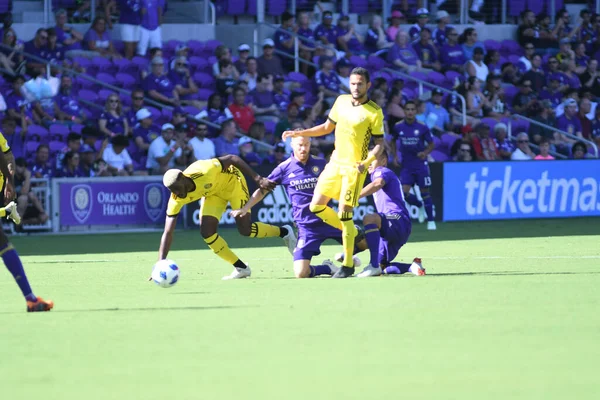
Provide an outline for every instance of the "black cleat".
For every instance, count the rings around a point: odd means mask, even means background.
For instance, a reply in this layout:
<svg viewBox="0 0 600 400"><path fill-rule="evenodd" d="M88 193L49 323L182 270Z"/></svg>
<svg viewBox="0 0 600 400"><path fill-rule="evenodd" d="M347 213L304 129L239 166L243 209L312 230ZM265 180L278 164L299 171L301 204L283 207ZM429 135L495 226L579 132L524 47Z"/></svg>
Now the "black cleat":
<svg viewBox="0 0 600 400"><path fill-rule="evenodd" d="M354 273L355 272L355 268L342 266L332 277L333 278L346 278L351 277Z"/></svg>

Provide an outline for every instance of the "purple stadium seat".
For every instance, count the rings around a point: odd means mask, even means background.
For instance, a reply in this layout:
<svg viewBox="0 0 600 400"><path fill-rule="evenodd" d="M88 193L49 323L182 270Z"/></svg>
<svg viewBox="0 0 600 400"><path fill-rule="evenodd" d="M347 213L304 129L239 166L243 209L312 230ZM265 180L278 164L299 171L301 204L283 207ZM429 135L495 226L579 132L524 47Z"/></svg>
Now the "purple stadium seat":
<svg viewBox="0 0 600 400"><path fill-rule="evenodd" d="M71 131L76 133L81 134L82 131L84 127L84 125L78 124L72 124L70 128Z"/></svg>
<svg viewBox="0 0 600 400"><path fill-rule="evenodd" d="M490 131L493 136L494 127L498 122L496 119L490 118L483 118L480 122L490 127Z"/></svg>
<svg viewBox="0 0 600 400"><path fill-rule="evenodd" d="M89 79L88 80L89 75L79 75L76 79L79 88L82 89L93 90L96 84L93 80Z"/></svg>
<svg viewBox="0 0 600 400"><path fill-rule="evenodd" d="M215 84L215 79L210 75L206 73L201 72L197 72L193 74L192 78L195 83L200 87L205 88L213 88Z"/></svg>
<svg viewBox="0 0 600 400"><path fill-rule="evenodd" d="M206 101L214 91L213 90L207 89L199 88L198 92L198 96L199 100L204 101Z"/></svg>
<svg viewBox="0 0 600 400"><path fill-rule="evenodd" d="M126 93L119 93L120 101L121 99L121 104L125 107L131 107L131 98L130 94Z"/></svg>
<svg viewBox="0 0 600 400"><path fill-rule="evenodd" d="M143 57L139 56L136 56L130 61L138 67L138 71L146 70L148 68L149 64L149 60Z"/></svg>
<svg viewBox="0 0 600 400"><path fill-rule="evenodd" d="M214 55L215 49L222 44L219 40L209 40L205 42L204 47L204 53L202 54ZM229 0L232 1L238 1L236 0Z"/></svg>
<svg viewBox="0 0 600 400"><path fill-rule="evenodd" d="M360 14L364 14L368 13L369 9L369 0L353 0L349 2L349 12L352 13Z"/></svg>
<svg viewBox="0 0 600 400"><path fill-rule="evenodd" d="M189 58L190 69L192 73L192 74L196 72L206 72L206 69L209 65L208 61L205 58L196 56L193 56Z"/></svg>
<svg viewBox="0 0 600 400"><path fill-rule="evenodd" d="M40 144L38 141L27 141L25 144L25 157L28 159L33 158L34 155L37 150L37 149Z"/></svg>
<svg viewBox="0 0 600 400"><path fill-rule="evenodd" d="M236 16L244 14L246 6L246 0L226 0L227 3L226 8L226 12L227 14L232 16Z"/></svg>
<svg viewBox="0 0 600 400"><path fill-rule="evenodd" d="M181 44L185 43L184 42L179 40L169 40L163 48L163 50L167 50L174 53L176 48Z"/></svg>
<svg viewBox="0 0 600 400"><path fill-rule="evenodd" d="M255 16L257 15L257 0L247 0L247 10L246 12L248 15Z"/></svg>
<svg viewBox="0 0 600 400"><path fill-rule="evenodd" d="M73 60L74 63L76 63L82 67L87 69L91 64L91 63L90 59L83 57L74 57Z"/></svg>
<svg viewBox="0 0 600 400"><path fill-rule="evenodd" d="M445 153L437 150L433 150L431 153L431 157L437 162L444 162L449 160L451 158Z"/></svg>
<svg viewBox="0 0 600 400"><path fill-rule="evenodd" d="M203 42L196 40L189 40L187 43L189 50L190 55L197 56L201 55L203 48L204 50L205 45Z"/></svg>
<svg viewBox="0 0 600 400"><path fill-rule="evenodd" d="M266 3L267 7L267 11L266 14L272 16L279 16L284 12L286 11L287 7L286 0L267 0ZM355 1L357 0L353 0L353 2Z"/></svg>
<svg viewBox="0 0 600 400"><path fill-rule="evenodd" d="M374 55L370 55L367 60L367 68L372 71L377 71L386 67L386 63L383 59L379 57Z"/></svg>
<svg viewBox="0 0 600 400"><path fill-rule="evenodd" d="M156 120L161 117L162 114L161 111L154 107L150 106L146 106L145 108L147 108L149 112L150 111L152 115L152 119ZM159 126L159 130L160 132L160 128Z"/></svg>
<svg viewBox="0 0 600 400"><path fill-rule="evenodd" d="M122 59L117 59L113 60L113 64L117 67L117 72L130 74L130 75L139 73L138 66L131 61L125 58L120 58Z"/></svg>
<svg viewBox="0 0 600 400"><path fill-rule="evenodd" d="M102 83L95 84L97 88L100 89L106 87L102 84L107 84L115 86L117 83L116 79L115 79L114 75L102 72L101 72L96 75L96 79Z"/></svg>
<svg viewBox="0 0 600 400"><path fill-rule="evenodd" d="M441 137L442 143L444 143L446 148L446 152L450 153L450 150L455 142L455 141L459 139L457 136L449 134L443 134Z"/></svg>
<svg viewBox="0 0 600 400"><path fill-rule="evenodd" d="M27 136L29 137L33 137L37 138L38 141L47 141L49 136L49 132L48 131L45 127L37 125L31 125L28 129Z"/></svg>
<svg viewBox="0 0 600 400"><path fill-rule="evenodd" d="M164 119L171 120L172 118L172 110L165 108L163 108L162 111L162 118Z"/></svg>
<svg viewBox="0 0 600 400"><path fill-rule="evenodd" d="M445 76L442 74L438 72L432 71L427 76L426 81L439 86L444 86L447 80Z"/></svg>
<svg viewBox="0 0 600 400"><path fill-rule="evenodd" d="M521 56L512 54L508 56L508 62L509 62L516 66L519 62L520 57Z"/></svg>
<svg viewBox="0 0 600 400"><path fill-rule="evenodd" d="M112 40L113 46L116 52L120 54L124 54L124 42L120 40Z"/></svg>
<svg viewBox="0 0 600 400"><path fill-rule="evenodd" d="M500 51L503 56L516 55L522 55L523 51L520 46L519 43L514 40L505 39L501 43Z"/></svg>
<svg viewBox="0 0 600 400"><path fill-rule="evenodd" d="M49 127L49 129L50 139L55 140L63 141L64 142L66 140L67 136L70 132L70 130L66 125L58 124L54 124Z"/></svg>
<svg viewBox="0 0 600 400"><path fill-rule="evenodd" d="M504 88L505 98L504 100L506 104L512 104L514 98L518 92L520 90L516 87L512 86L509 86Z"/></svg>
<svg viewBox="0 0 600 400"><path fill-rule="evenodd" d="M137 83L136 79L131 76L131 75L123 73L117 73L116 77L116 85L124 89L129 90L130 90L134 89L137 84Z"/></svg>
<svg viewBox="0 0 600 400"><path fill-rule="evenodd" d="M519 119L516 119L512 120L512 134L515 135L521 132L528 132L529 130L530 123L527 121Z"/></svg>
<svg viewBox="0 0 600 400"><path fill-rule="evenodd" d="M288 73L286 80L288 81L301 83L307 81L308 79L304 74L297 72L291 71L293 72Z"/></svg>
<svg viewBox="0 0 600 400"><path fill-rule="evenodd" d="M501 45L499 41L489 39L484 41L484 46L486 50L487 51L494 50L499 51L501 47Z"/></svg>
<svg viewBox="0 0 600 400"><path fill-rule="evenodd" d="M353 56L350 57L350 62L353 66L358 67L367 68L368 65L367 60L366 60L362 57L353 55Z"/></svg>
<svg viewBox="0 0 600 400"><path fill-rule="evenodd" d="M201 110L198 109L198 108L191 106L182 106L183 110L188 114L192 115L193 116L198 114Z"/></svg>
<svg viewBox="0 0 600 400"><path fill-rule="evenodd" d="M61 141L56 141L52 140L54 141L50 141L48 145L49 145L50 152L52 156L66 147L66 146L65 142Z"/></svg>
<svg viewBox="0 0 600 400"><path fill-rule="evenodd" d="M93 103L95 103L98 97L97 93L93 91L84 89L83 89L78 92L78 97L82 99L83 100Z"/></svg>
<svg viewBox="0 0 600 400"><path fill-rule="evenodd" d="M102 89L98 91L98 98L103 106L108 98L109 97L115 93L115 91L107 89Z"/></svg>
<svg viewBox="0 0 600 400"><path fill-rule="evenodd" d="M264 120L265 131L269 134L273 134L275 130L276 124L274 121L266 120L265 122Z"/></svg>

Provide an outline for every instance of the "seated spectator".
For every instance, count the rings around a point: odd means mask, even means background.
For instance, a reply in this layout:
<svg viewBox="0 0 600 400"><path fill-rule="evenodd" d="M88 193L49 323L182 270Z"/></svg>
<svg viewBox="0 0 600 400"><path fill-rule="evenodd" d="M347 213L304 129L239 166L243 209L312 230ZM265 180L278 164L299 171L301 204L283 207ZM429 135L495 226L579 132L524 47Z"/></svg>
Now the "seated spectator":
<svg viewBox="0 0 600 400"><path fill-rule="evenodd" d="M53 169L49 162L50 154L49 146L45 144L41 144L37 147L35 159L31 167L33 178L49 178L53 177L54 173Z"/></svg>
<svg viewBox="0 0 600 400"><path fill-rule="evenodd" d="M570 89L581 89L581 82L579 78L575 72L575 65L573 61L569 61L559 65L559 69L562 73L566 81L566 83Z"/></svg>
<svg viewBox="0 0 600 400"><path fill-rule="evenodd" d="M233 93L233 89L237 82L237 78L235 78L235 69L231 61L227 60L223 60L219 62L220 73L216 81L216 88L218 93L225 98L229 97Z"/></svg>
<svg viewBox="0 0 600 400"><path fill-rule="evenodd" d="M252 109L257 120L271 120L277 122L278 120L279 110L278 106L275 102L274 95L272 89L272 84L271 80L267 75L261 74L258 79L256 90L249 92L252 99L250 106Z"/></svg>
<svg viewBox="0 0 600 400"><path fill-rule="evenodd" d="M467 62L466 67L466 77L476 77L481 83L485 83L488 75L489 75L489 70L487 66L483 61L484 57L484 53L482 48L478 47L473 50L473 59Z"/></svg>
<svg viewBox="0 0 600 400"><path fill-rule="evenodd" d="M481 48L485 53L485 49L483 43L478 41L478 35L477 31L473 28L466 28L463 32L459 38L459 42L462 46L464 55L466 60L472 60L473 58L475 48Z"/></svg>
<svg viewBox="0 0 600 400"><path fill-rule="evenodd" d="M77 96L73 93L71 76L67 75L61 75L61 82L59 92L55 98L55 106L54 115L58 116L61 121L71 121L78 124L82 123L88 118L84 110L80 105Z"/></svg>
<svg viewBox="0 0 600 400"><path fill-rule="evenodd" d="M471 117L479 119L484 116L484 107L488 107L491 108L486 97L485 97L481 91L481 82L474 76L470 76L465 86L467 90L466 96L467 108L467 114Z"/></svg>
<svg viewBox="0 0 600 400"><path fill-rule="evenodd" d="M25 79L23 76L18 75L12 78L12 90L5 95L6 108L7 107L6 113L9 117L14 119L21 125L23 119L25 124L27 126L40 121L34 115L33 111L39 105L28 100L23 94L22 89Z"/></svg>
<svg viewBox="0 0 600 400"><path fill-rule="evenodd" d="M129 127L127 119L124 114L119 96L115 92L107 98L104 111L100 116L98 122L98 127L101 132L108 137L112 137L118 135L123 135L129 133Z"/></svg>
<svg viewBox="0 0 600 400"><path fill-rule="evenodd" d="M527 133L522 132L517 135L517 148L513 152L511 156L511 160L516 161L528 160L532 160L535 156L529 145L529 139Z"/></svg>
<svg viewBox="0 0 600 400"><path fill-rule="evenodd" d="M442 106L443 92L438 89L433 89L432 94L431 101L426 104L425 114L425 118L428 126L434 134L439 136L444 133L452 130L452 125L448 111Z"/></svg>
<svg viewBox="0 0 600 400"><path fill-rule="evenodd" d="M549 154L550 148L550 144L548 140L544 138L541 142L539 146L539 148L540 154L539 154L534 157L535 160L554 160L555 158L551 155Z"/></svg>
<svg viewBox="0 0 600 400"><path fill-rule="evenodd" d="M281 119L277 124L275 128L274 136L277 140L281 140L281 136L284 131L291 130L292 123L299 121L299 110L298 106L294 103L290 103L287 110L286 116Z"/></svg>
<svg viewBox="0 0 600 400"><path fill-rule="evenodd" d="M563 101L555 108L555 116L558 118L564 114L564 111L566 103L570 100L574 100L576 105L576 111L578 111L578 109L577 105L580 99L579 98L579 90L575 89L568 89L565 93Z"/></svg>
<svg viewBox="0 0 600 400"><path fill-rule="evenodd" d="M574 60L576 67L575 73L581 74L585 71L590 60L590 57L586 55L585 50L586 52L585 43L578 43L575 45L574 56Z"/></svg>
<svg viewBox="0 0 600 400"><path fill-rule="evenodd" d="M97 176L95 169L96 157L96 153L95 149L91 146L87 144L83 144L81 147L79 152L80 156L80 168L82 172L85 177L92 177Z"/></svg>
<svg viewBox="0 0 600 400"><path fill-rule="evenodd" d="M598 70L598 61L594 59L591 59L588 64L586 70L579 77L583 88L590 90L595 97L600 97L600 73Z"/></svg>
<svg viewBox="0 0 600 400"><path fill-rule="evenodd" d="M152 114L146 107L141 109L136 112L136 118L137 122L133 131L133 138L138 150L133 156L138 162L140 157L135 157L139 154L141 156L146 155L151 143L160 136L160 132L154 132Z"/></svg>
<svg viewBox="0 0 600 400"><path fill-rule="evenodd" d="M11 29L5 29L2 39L2 42L7 48L0 48L0 65L5 68L8 73L13 75L17 75L25 73L25 62L23 56L19 51L23 51L23 45L17 41L16 33Z"/></svg>
<svg viewBox="0 0 600 400"><path fill-rule="evenodd" d="M197 124L195 131L195 137L189 140L189 145L192 147L194 160L204 160L211 159L216 157L216 152L214 143L209 139L206 138L208 131L208 126L204 123L201 122Z"/></svg>
<svg viewBox="0 0 600 400"><path fill-rule="evenodd" d="M548 126L556 126L556 120L554 116L554 109L552 103L548 100L543 100L540 104L539 114L533 118L535 121ZM555 135L554 131L535 124L531 124L529 130L530 141L539 146L543 138L553 143Z"/></svg>
<svg viewBox="0 0 600 400"><path fill-rule="evenodd" d="M285 113L286 110L290 101L290 91L285 88L285 81L283 76L275 76L273 79L273 92L274 100L278 107L280 113Z"/></svg>
<svg viewBox="0 0 600 400"><path fill-rule="evenodd" d="M475 153L471 144L469 141L457 140L456 143L458 143L457 151L453 158L454 161L463 162L468 162L472 161L476 159Z"/></svg>
<svg viewBox="0 0 600 400"><path fill-rule="evenodd" d="M538 44L536 24L536 17L534 12L529 10L525 10L521 15L522 23L518 26L517 33L517 40L522 47L526 47L527 43L531 43L534 46Z"/></svg>
<svg viewBox="0 0 600 400"><path fill-rule="evenodd" d="M216 154L218 158L219 157L230 154L239 155L238 141L236 137L237 129L236 125L233 119L223 121L220 134L214 141Z"/></svg>
<svg viewBox="0 0 600 400"><path fill-rule="evenodd" d="M425 27L429 20L429 11L425 8L421 8L417 10L417 21L414 25L409 28L408 34L411 42L415 42L415 41L419 40L420 34Z"/></svg>
<svg viewBox="0 0 600 400"><path fill-rule="evenodd" d="M365 49L370 53L376 53L377 51L391 47L393 43L389 38L383 28L383 22L381 16L377 15L373 15L370 20L369 27L366 34L364 44Z"/></svg>
<svg viewBox="0 0 600 400"><path fill-rule="evenodd" d="M429 69L437 71L441 71L441 65L438 60L437 51L431 43L431 32L428 28L424 27L420 32L420 37L418 41L413 44L413 48L420 60L423 68Z"/></svg>
<svg viewBox="0 0 600 400"><path fill-rule="evenodd" d="M79 154L75 151L69 151L65 153L62 167L58 171L58 177L67 178L72 178L85 177L85 175L79 166L80 160Z"/></svg>
<svg viewBox="0 0 600 400"><path fill-rule="evenodd" d="M531 62L531 66L529 70L523 75L523 79L532 81L532 90L537 93L540 93L546 85L546 75L542 67L542 57L537 54L532 57Z"/></svg>
<svg viewBox="0 0 600 400"><path fill-rule="evenodd" d="M133 133L133 130L138 122L137 116L137 112L144 107L144 91L140 89L134 89L131 93L131 102L132 106L128 109L125 115L127 119L129 128L131 133Z"/></svg>
<svg viewBox="0 0 600 400"><path fill-rule="evenodd" d="M295 51L294 49L295 37L292 33L295 33L294 16L286 10L280 17L281 19L281 24L274 34L274 39L275 49L293 56ZM286 69L292 71L294 62L293 58L283 57L281 60Z"/></svg>
<svg viewBox="0 0 600 400"><path fill-rule="evenodd" d="M476 129L477 133L477 137L473 138L472 144L476 155L476 159L480 161L495 161L501 159L498 153L495 142L490 136L490 126L484 123L480 123Z"/></svg>
<svg viewBox="0 0 600 400"><path fill-rule="evenodd" d="M164 71L165 66L163 57L154 57L151 62L151 73L142 81L142 86L148 97L158 102L165 104L175 105L175 106L179 105L179 96L174 84L169 77Z"/></svg>
<svg viewBox="0 0 600 400"><path fill-rule="evenodd" d="M278 56L274 54L274 40L268 38L263 41L263 54L257 59L258 69L258 74L263 74L275 76L278 75L285 75L281 60Z"/></svg>
<svg viewBox="0 0 600 400"><path fill-rule="evenodd" d="M245 72L240 76L240 80L246 81L248 84L248 90L255 90L258 76L258 66L257 61L255 57L248 57L246 61L245 68Z"/></svg>
<svg viewBox="0 0 600 400"><path fill-rule="evenodd" d="M439 48L446 44L448 34L455 28L450 25L450 16L448 12L444 10L438 10L436 14L437 25L432 34L434 44Z"/></svg>
<svg viewBox="0 0 600 400"><path fill-rule="evenodd" d="M570 16L567 10L563 8L556 13L555 20L555 25L554 32L559 41L564 38L566 38L570 41L573 36L576 32L573 29L570 24Z"/></svg>
<svg viewBox="0 0 600 400"><path fill-rule="evenodd" d="M519 78L516 69L512 63L508 62L502 64L501 69L502 82L505 84L513 85L517 85L519 82Z"/></svg>
<svg viewBox="0 0 600 400"><path fill-rule="evenodd" d="M20 157L15 160L14 181L14 188L17 199L17 208L18 212L22 217L22 223L27 225L44 224L49 218L39 199L31 189L31 183L32 173L27 167L25 159Z"/></svg>
<svg viewBox="0 0 600 400"><path fill-rule="evenodd" d="M350 88L349 79L351 71L352 66L349 60L345 58L341 58L336 64L337 75L340 82L340 87L342 91L346 93L350 93Z"/></svg>
<svg viewBox="0 0 600 400"><path fill-rule="evenodd" d="M391 91L386 103L387 105L386 109L387 119L390 128L394 128L392 127L401 120L405 118L404 110L402 106L403 100L401 91L394 87Z"/></svg>
<svg viewBox="0 0 600 400"><path fill-rule="evenodd" d="M96 52L99 56L114 58L120 58L120 56L114 49L110 33L106 28L106 19L101 16L96 16L90 28L86 33L84 37L84 48L90 51Z"/></svg>
<svg viewBox="0 0 600 400"><path fill-rule="evenodd" d="M243 136L245 137L241 137L238 143L240 157L251 167L257 167L261 165L262 160L254 150L253 142L249 137Z"/></svg>
<svg viewBox="0 0 600 400"><path fill-rule="evenodd" d="M310 18L309 14L305 12L301 12L298 16L298 27L296 32L299 37L299 54L302 59L312 61L312 58L315 51L315 40L314 31L310 27ZM300 71L307 76L309 73L309 65L305 63L300 63Z"/></svg>
<svg viewBox="0 0 600 400"><path fill-rule="evenodd" d="M223 45L219 45L215 50L215 55L217 59L216 63L214 63L212 67L213 71L213 75L216 79L221 74L220 65L220 61L227 61L232 62L231 52L229 48ZM239 79L239 72L234 66L231 72L233 79Z"/></svg>
<svg viewBox="0 0 600 400"><path fill-rule="evenodd" d="M535 46L531 43L526 43L524 47L525 49L525 55L521 56L517 65L518 70L522 74L524 74L531 69L533 56L535 55Z"/></svg>
<svg viewBox="0 0 600 400"><path fill-rule="evenodd" d="M337 48L347 54L362 55L366 55L369 53L365 51L363 44L365 40L363 36L358 32L356 30L354 26L349 23L349 16L345 14L341 14L338 20L337 31Z"/></svg>
<svg viewBox="0 0 600 400"><path fill-rule="evenodd" d="M162 126L161 132L161 136L157 137L150 145L148 152L148 157L146 163L146 167L150 175L162 175L167 169L174 168L176 163L179 165L183 165L181 158L183 144L173 140L174 132L174 125L167 123Z"/></svg>
<svg viewBox="0 0 600 400"><path fill-rule="evenodd" d="M250 105L245 104L245 100L246 94L244 90L240 88L234 89L233 98L233 103L228 106L229 110L233 116L235 122L243 133L247 133L250 127L255 120L254 111Z"/></svg>
<svg viewBox="0 0 600 400"><path fill-rule="evenodd" d="M560 64L574 60L575 55L571 47L571 43L570 39L565 38L560 40L559 51L556 57L559 63Z"/></svg>
<svg viewBox="0 0 600 400"><path fill-rule="evenodd" d="M593 118L592 123L592 138L596 144L596 145L600 147L600 107L596 107L594 120Z"/></svg>
<svg viewBox="0 0 600 400"><path fill-rule="evenodd" d="M507 125L503 123L499 123L494 126L495 147L497 148L498 154L502 160L510 160L512 154L515 149L513 145L510 140L507 140Z"/></svg>
<svg viewBox="0 0 600 400"><path fill-rule="evenodd" d="M221 124L227 120L233 119L233 115L231 113L228 108L224 107L222 103L222 98L218 93L213 93L208 99L207 107L195 116L195 120L205 120L212 123L217 124ZM209 127L209 137L213 137L216 136L216 131L213 127Z"/></svg>
<svg viewBox="0 0 600 400"><path fill-rule="evenodd" d="M21 126L21 132L17 133L17 128L16 121L11 118L6 117L2 119L0 132L4 137L13 155L13 157L17 158L24 155L26 153L25 144L28 132L27 126Z"/></svg>
<svg viewBox="0 0 600 400"><path fill-rule="evenodd" d="M394 10L391 14L390 21L390 25L386 31L387 37L390 39L394 39L397 37L397 33L402 30L400 25L404 22L404 15L399 10Z"/></svg>
<svg viewBox="0 0 600 400"><path fill-rule="evenodd" d="M109 145L108 140L104 140L98 156L105 161L107 165L107 169L111 176L129 176L133 175L133 162L126 148L129 146L129 139L121 134L116 136L112 137Z"/></svg>
<svg viewBox="0 0 600 400"><path fill-rule="evenodd" d="M583 138L590 140L592 136L592 123L590 119L586 116L591 113L591 109L592 105L590 100L586 98L582 98L579 103L577 115L580 121L581 125L581 133Z"/></svg>
<svg viewBox="0 0 600 400"><path fill-rule="evenodd" d="M548 100L551 104L552 108L558 107L563 101L563 94L560 89L561 89L560 76L557 74L551 74L548 79L548 88L541 91L539 96L540 100Z"/></svg>
<svg viewBox="0 0 600 400"><path fill-rule="evenodd" d="M333 104L333 102L342 91L341 88L341 82L333 69L333 61L331 57L323 56L319 58L320 70L315 75L315 82L318 92L322 92L327 100Z"/></svg>
<svg viewBox="0 0 600 400"><path fill-rule="evenodd" d="M404 72L413 72L421 69L422 67L421 62L411 45L409 43L409 37L407 33L403 31L399 31L395 39L395 43L390 49L387 56L388 58L388 62L392 64L397 69Z"/></svg>
<svg viewBox="0 0 600 400"><path fill-rule="evenodd" d="M198 87L191 77L188 61L185 57L180 57L175 60L175 64L169 75L169 79L174 85L177 96L182 104L190 105L199 108L202 106L198 96Z"/></svg>
<svg viewBox="0 0 600 400"><path fill-rule="evenodd" d="M65 64L65 55L66 51L65 47L61 44L57 42L57 38L56 29L52 28L47 29L48 40L45 55L45 59L54 65L61 65ZM51 70L56 71L56 69L54 68Z"/></svg>
<svg viewBox="0 0 600 400"><path fill-rule="evenodd" d="M246 71L246 64L250 54L250 46L247 44L242 44L238 46L238 59L234 62L234 66L239 73L243 75ZM241 76L240 79L242 79Z"/></svg>
<svg viewBox="0 0 600 400"><path fill-rule="evenodd" d="M23 50L24 52L32 56L36 57L35 59L25 55L27 63L27 74L31 76L33 69L45 68L45 64L39 59L46 59L47 51L48 35L46 29L40 27L37 31L33 39L24 43Z"/></svg>
<svg viewBox="0 0 600 400"><path fill-rule="evenodd" d="M275 145L275 148L272 155L268 156L263 162L271 166L276 166L282 163L286 158L286 147L285 143L281 142L280 142Z"/></svg>
<svg viewBox="0 0 600 400"><path fill-rule="evenodd" d="M484 115L491 118L500 119L504 117L508 117L510 113L504 99L504 90L501 84L501 77L498 75L493 75L489 74L487 79L486 86L482 94L487 98L488 107L484 108Z"/></svg>
<svg viewBox="0 0 600 400"><path fill-rule="evenodd" d="M185 110L181 107L175 107L172 112L172 117L170 123L176 127L181 124L185 124L187 121L187 114Z"/></svg>
<svg viewBox="0 0 600 400"><path fill-rule="evenodd" d="M539 38L530 40L533 41L536 48L545 49L558 47L558 41L556 35L551 28L551 20L550 16L546 13L542 12L536 18L536 24L534 28L535 32L534 34Z"/></svg>
<svg viewBox="0 0 600 400"><path fill-rule="evenodd" d="M574 136L582 138L582 128L580 119L577 116L577 102L573 99L567 99L564 103L564 114L558 118L556 125L558 130L566 132L571 136L567 136L563 134L560 135L560 141L562 145L567 144L572 145L578 140L572 137Z"/></svg>
<svg viewBox="0 0 600 400"><path fill-rule="evenodd" d="M580 17L581 21L578 30L578 35L576 36L584 46L584 52L593 49L592 45L596 38L597 34L594 25L592 21L592 15L589 10L585 9L580 11Z"/></svg>
<svg viewBox="0 0 600 400"><path fill-rule="evenodd" d="M522 79L519 85L519 91L513 100L512 107L515 113L527 116L529 117L535 115L536 111L539 106L536 94L532 90L532 85L530 80Z"/></svg>
<svg viewBox="0 0 600 400"><path fill-rule="evenodd" d="M81 145L81 141L82 135L72 132L68 134L66 141L66 147L64 148L56 154L56 158L55 160L56 164L56 168L55 168L59 175L64 166L63 162L66 154L69 152L78 153L80 149Z"/></svg>
<svg viewBox="0 0 600 400"><path fill-rule="evenodd" d="M575 159L581 160L582 159L591 158L591 155L588 154L587 146L584 142L580 141L578 141L573 144L572 151L572 158Z"/></svg>
<svg viewBox="0 0 600 400"><path fill-rule="evenodd" d="M339 35L337 27L333 25L333 15L331 11L324 11L322 15L322 23L315 28L314 33L315 39L325 46L329 48L334 49L337 43Z"/></svg>
<svg viewBox="0 0 600 400"><path fill-rule="evenodd" d="M298 89L294 91L293 91L290 96L290 104L294 104L298 106L298 108L301 113L305 111L306 108L304 104L305 104L305 93L303 89Z"/></svg>
<svg viewBox="0 0 600 400"><path fill-rule="evenodd" d="M462 47L458 42L458 32L453 28L448 31L446 43L442 45L439 51L441 64L444 71L452 70L461 74L465 72L464 68L466 61Z"/></svg>
<svg viewBox="0 0 600 400"><path fill-rule="evenodd" d="M488 68L489 74L501 75L502 71L502 64L500 63L501 57L499 51L495 50L489 50L485 56L484 61Z"/></svg>

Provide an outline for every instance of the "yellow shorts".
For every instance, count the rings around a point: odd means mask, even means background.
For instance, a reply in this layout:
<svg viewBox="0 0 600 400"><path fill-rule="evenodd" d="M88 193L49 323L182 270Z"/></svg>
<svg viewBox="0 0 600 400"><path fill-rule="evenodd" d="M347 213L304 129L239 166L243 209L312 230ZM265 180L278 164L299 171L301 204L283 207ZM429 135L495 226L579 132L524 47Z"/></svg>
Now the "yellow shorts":
<svg viewBox="0 0 600 400"><path fill-rule="evenodd" d="M234 181L233 183L216 194L204 198L201 204L200 216L211 216L219 220L221 219L223 213L226 211L228 202L230 204L232 209L240 209L249 201L249 193L246 181L242 175L239 180Z"/></svg>
<svg viewBox="0 0 600 400"><path fill-rule="evenodd" d="M318 179L315 192L339 201L339 204L354 207L358 206L359 197L366 178L366 171L360 174L355 166L348 166L340 165L333 162L328 163Z"/></svg>

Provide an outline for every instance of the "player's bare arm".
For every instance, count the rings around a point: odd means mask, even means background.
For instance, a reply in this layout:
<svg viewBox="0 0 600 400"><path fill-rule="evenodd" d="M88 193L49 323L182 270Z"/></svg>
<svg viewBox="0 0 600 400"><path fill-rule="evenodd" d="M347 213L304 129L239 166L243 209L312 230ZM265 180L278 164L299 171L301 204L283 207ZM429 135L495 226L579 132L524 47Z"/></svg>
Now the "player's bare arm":
<svg viewBox="0 0 600 400"><path fill-rule="evenodd" d="M265 196L269 192L261 189L256 189L252 195L247 203L240 209L231 211L230 214L231 217L236 218L245 216L251 209L255 205L259 203Z"/></svg>
<svg viewBox="0 0 600 400"><path fill-rule="evenodd" d="M258 174L244 161L238 156L234 155L228 155L217 158L221 163L224 171L232 165L239 169L244 175L251 177L258 186L263 190L272 191L276 185L276 184L268 179L263 177Z"/></svg>
<svg viewBox="0 0 600 400"><path fill-rule="evenodd" d="M370 183L362 189L360 194L360 198L363 198L369 196L373 194L385 186L385 180L381 177L376 179Z"/></svg>
<svg viewBox="0 0 600 400"><path fill-rule="evenodd" d="M282 135L282 140L286 140L289 136L290 138L297 137L318 137L326 135L332 132L335 128L335 123L329 119L324 123L308 129L293 131L284 131Z"/></svg>
<svg viewBox="0 0 600 400"><path fill-rule="evenodd" d="M161 238L159 250L159 260L166 259L170 249L174 234L177 223L177 215L173 216L166 216L164 230Z"/></svg>
<svg viewBox="0 0 600 400"><path fill-rule="evenodd" d="M422 159L426 159L428 155L432 152L435 146L436 145L432 142L433 143L429 143L427 147L424 151L417 154L418 157Z"/></svg>
<svg viewBox="0 0 600 400"><path fill-rule="evenodd" d="M374 137L373 140L375 145L371 151L369 151L367 158L363 161L359 163L357 167L360 173L364 172L368 166L382 154L384 150L384 141L383 137Z"/></svg>
<svg viewBox="0 0 600 400"><path fill-rule="evenodd" d="M0 151L0 171L6 180L5 191L5 199L10 200L14 199L14 181L13 176L10 172L8 165L8 161L4 153Z"/></svg>

